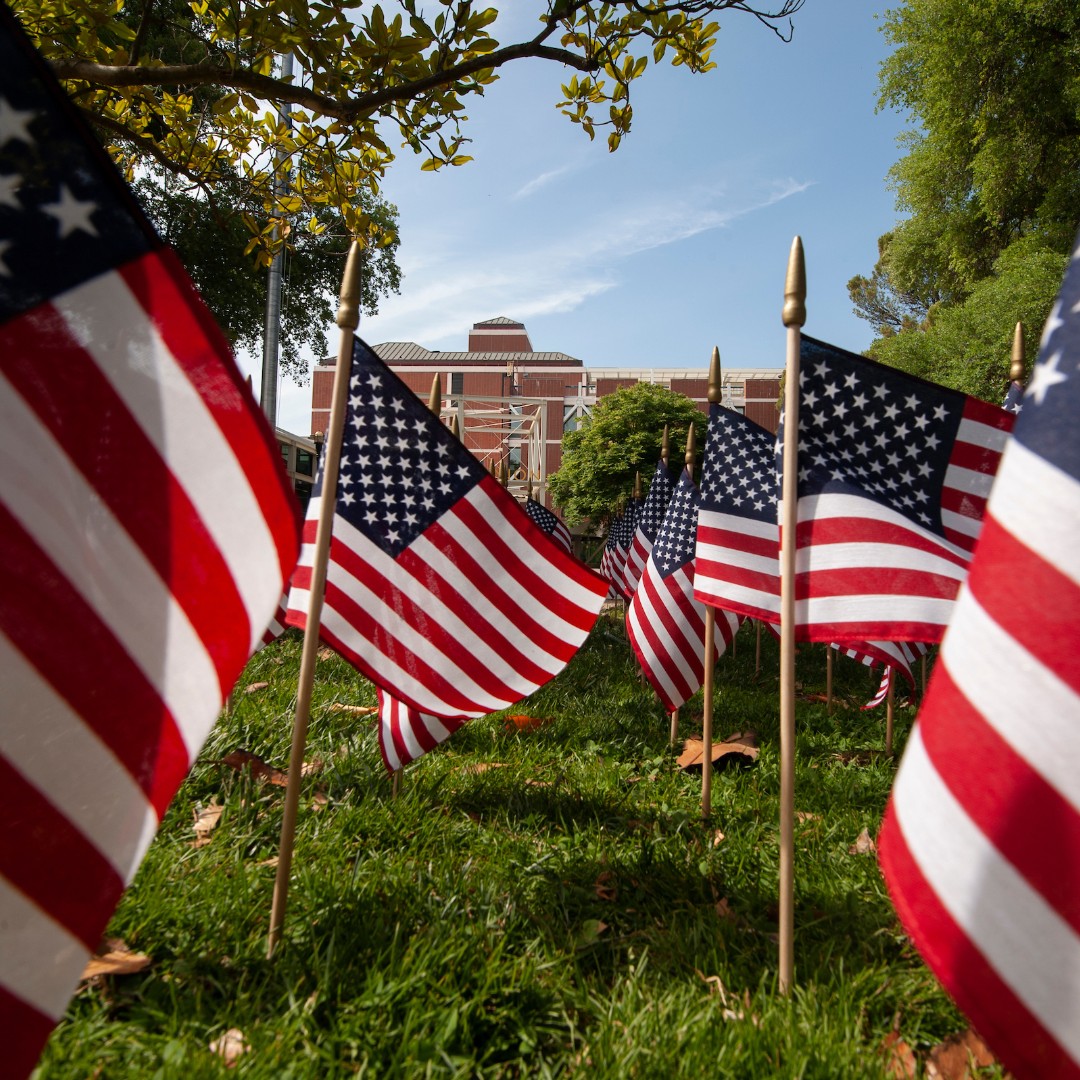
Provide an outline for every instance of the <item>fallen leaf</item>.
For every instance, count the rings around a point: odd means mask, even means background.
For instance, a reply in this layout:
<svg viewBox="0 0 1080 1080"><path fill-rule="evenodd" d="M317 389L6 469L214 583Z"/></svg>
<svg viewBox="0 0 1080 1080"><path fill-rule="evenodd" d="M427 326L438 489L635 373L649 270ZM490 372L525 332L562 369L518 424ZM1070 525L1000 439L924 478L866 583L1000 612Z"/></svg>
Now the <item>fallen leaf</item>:
<svg viewBox="0 0 1080 1080"><path fill-rule="evenodd" d="M315 759L310 762L304 762L301 767L301 776L305 777L321 771L324 767L324 762L320 759Z"/></svg>
<svg viewBox="0 0 1080 1080"><path fill-rule="evenodd" d="M198 811L193 811L194 817L193 829L196 834L196 839L193 843L197 848L211 842L211 834L216 827L225 808L212 801L209 805Z"/></svg>
<svg viewBox="0 0 1080 1080"><path fill-rule="evenodd" d="M373 716L378 713L378 706L364 706L345 704L347 703L334 702L329 707L330 712L354 715Z"/></svg>
<svg viewBox="0 0 1080 1080"><path fill-rule="evenodd" d="M712 843L713 848L717 846L725 840L725 834L720 830L715 830Z"/></svg>
<svg viewBox="0 0 1080 1080"><path fill-rule="evenodd" d="M925 1075L929 1080L967 1080L975 1075L975 1070L995 1064L995 1057L982 1039L969 1027L965 1032L950 1037L931 1050L926 1064Z"/></svg>
<svg viewBox="0 0 1080 1080"><path fill-rule="evenodd" d="M323 646L318 649L317 658L321 660L327 660L332 659L337 655L334 650L326 646Z"/></svg>
<svg viewBox="0 0 1080 1080"><path fill-rule="evenodd" d="M244 689L244 692L248 694L255 692L267 687L271 684L266 681L249 683Z"/></svg>
<svg viewBox="0 0 1080 1080"><path fill-rule="evenodd" d="M758 737L756 731L736 732L721 742L713 742L711 746L711 759L714 770L735 763L745 765L751 764L759 756ZM697 772L701 770L704 753L704 745L702 740L693 738L685 740L683 751L677 760L678 767L686 772Z"/></svg>
<svg viewBox="0 0 1080 1080"><path fill-rule="evenodd" d="M617 899L617 887L614 881L615 877L614 873L608 869L600 873L594 883L594 889L596 897L602 901L613 902Z"/></svg>
<svg viewBox="0 0 1080 1080"><path fill-rule="evenodd" d="M241 1029L231 1028L219 1038L210 1042L209 1047L211 1052L221 1057L227 1067L233 1067L241 1056L251 1050Z"/></svg>
<svg viewBox="0 0 1080 1080"><path fill-rule="evenodd" d="M311 808L316 811L323 809L329 802L328 796L323 791L316 791L311 797Z"/></svg>
<svg viewBox="0 0 1080 1080"><path fill-rule="evenodd" d="M900 1037L899 1032L894 1030L888 1033L882 1041L879 1051L885 1060L885 1070L886 1076L895 1080L914 1080L917 1074L917 1063L914 1053L908 1044Z"/></svg>
<svg viewBox="0 0 1080 1080"><path fill-rule="evenodd" d="M511 714L504 718L504 728L509 732L515 731L520 732L534 731L552 722L551 718L536 717L520 714Z"/></svg>
<svg viewBox="0 0 1080 1080"><path fill-rule="evenodd" d="M242 748L238 748L221 759L220 763L240 771L247 769L255 779L261 780L276 786L287 787L287 773L271 766L258 756Z"/></svg>
<svg viewBox="0 0 1080 1080"><path fill-rule="evenodd" d="M279 856L274 856L261 861L255 865L261 868L276 868L279 861Z"/></svg>
<svg viewBox="0 0 1080 1080"><path fill-rule="evenodd" d="M463 766L456 770L468 774L479 774L487 771L490 769L503 768L508 767L507 763L495 762L479 762Z"/></svg>
<svg viewBox="0 0 1080 1080"><path fill-rule="evenodd" d="M868 829L864 828L860 833L854 844L850 845L848 850L850 854L873 854L876 850L876 846L874 841L869 834Z"/></svg>
<svg viewBox="0 0 1080 1080"><path fill-rule="evenodd" d="M88 960L81 977L84 980L106 975L122 975L136 973L145 969L151 962L151 958L146 955L132 952L121 939L106 939L102 943L95 955Z"/></svg>
<svg viewBox="0 0 1080 1080"><path fill-rule="evenodd" d="M795 811L795 817L799 822L803 822L820 820L820 815L811 812Z"/></svg>
<svg viewBox="0 0 1080 1080"><path fill-rule="evenodd" d="M741 918L732 908L729 901L725 896L715 902L715 908L717 916L722 920L737 923L741 922Z"/></svg>

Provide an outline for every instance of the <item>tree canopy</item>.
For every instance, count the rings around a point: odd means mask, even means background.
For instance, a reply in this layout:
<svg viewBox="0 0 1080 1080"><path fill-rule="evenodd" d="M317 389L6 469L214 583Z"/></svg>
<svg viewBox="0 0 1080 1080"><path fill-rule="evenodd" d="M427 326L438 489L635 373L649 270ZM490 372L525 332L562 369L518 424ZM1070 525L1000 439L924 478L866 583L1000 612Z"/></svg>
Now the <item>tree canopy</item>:
<svg viewBox="0 0 1080 1080"><path fill-rule="evenodd" d="M711 17L727 10L749 14L784 37L804 0L774 0L774 9L758 8L749 0L621 0L544 0L532 4L536 31L515 42L496 38L498 9L474 6L471 0L372 2L368 0L266 0L248 4L225 0L14 0L14 9L38 47L130 176L152 164L184 180L212 203L218 190L242 184L244 201L263 211L245 218L254 255L268 263L286 221L318 233L323 226L320 210L335 209L350 235L375 246L392 241L393 231L370 207L399 148L410 149L429 170L466 161L465 103L488 90L506 64L528 58L545 59L572 73L557 99L557 106L590 136L603 129L613 151L632 126L631 86L651 64L665 60L693 71L707 71L719 26ZM284 75L276 60L287 53L298 63L296 76ZM281 189L274 180L287 165L291 181Z"/></svg>
<svg viewBox="0 0 1080 1080"><path fill-rule="evenodd" d="M691 423L696 424L698 446L703 448L707 419L686 396L649 383L639 383L603 397L576 430L564 434L561 467L548 481L554 503L560 508L569 525L587 518L598 523L608 521L633 494L636 473L641 472L643 488L646 492L661 451L664 425L669 425L671 463L676 466L683 460L686 438Z"/></svg>
<svg viewBox="0 0 1080 1080"><path fill-rule="evenodd" d="M917 126L903 136L905 153L889 173L904 220L879 240L879 259L871 276L855 276L848 285L857 314L871 322L881 336L873 353L888 362L926 362L949 344L978 369L988 341L1009 341L1016 319L1029 318L1036 336L1048 312L1061 277L1051 288L1045 272L1069 251L1080 217L1080 8L1070 0L910 0L885 14L883 31L895 49L880 68L880 106L905 110ZM955 357L946 374L955 381L965 382L962 362ZM1017 290L1015 311L1009 312L1007 285ZM921 335L941 342L928 346L915 340ZM1008 361L1008 346L997 362L1004 367ZM976 375L966 385L983 385ZM1001 321L990 330L992 314Z"/></svg>

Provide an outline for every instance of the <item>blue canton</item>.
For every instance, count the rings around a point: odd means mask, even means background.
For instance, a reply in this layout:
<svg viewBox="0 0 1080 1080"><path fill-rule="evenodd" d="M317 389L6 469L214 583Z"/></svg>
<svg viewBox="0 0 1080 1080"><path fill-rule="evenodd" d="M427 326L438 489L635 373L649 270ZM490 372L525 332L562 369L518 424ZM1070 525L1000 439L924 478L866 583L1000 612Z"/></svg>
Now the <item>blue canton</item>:
<svg viewBox="0 0 1080 1080"><path fill-rule="evenodd" d="M777 518L774 438L770 433L740 414L713 403L710 410L701 486L701 505L708 510L775 523Z"/></svg>
<svg viewBox="0 0 1080 1080"><path fill-rule="evenodd" d="M532 498L528 498L525 505L526 514L546 533L552 533L559 523L556 515L546 507Z"/></svg>
<svg viewBox="0 0 1080 1080"><path fill-rule="evenodd" d="M672 494L672 480L666 464L661 460L657 464L651 484L638 518L637 525L650 541L654 540L661 525Z"/></svg>
<svg viewBox="0 0 1080 1080"><path fill-rule="evenodd" d="M944 536L941 514L942 494L950 454L958 432L966 398L963 394L929 383L803 335L800 356L800 406L799 495L849 491L882 504ZM782 423L778 446L782 444Z"/></svg>
<svg viewBox="0 0 1080 1080"><path fill-rule="evenodd" d="M699 499L698 490L690 476L688 470L684 470L674 491L664 519L653 546L651 556L664 579L692 561L695 554Z"/></svg>
<svg viewBox="0 0 1080 1080"><path fill-rule="evenodd" d="M114 166L89 134L85 140L71 137L71 125L83 126L78 116L67 114L68 103L59 101L40 78L40 62L22 37L2 32L0 36L0 69L5 73L0 100L0 321L6 321L161 245L128 192Z"/></svg>
<svg viewBox="0 0 1080 1080"><path fill-rule="evenodd" d="M1031 375L1024 399L1024 410L1018 418L1013 436L1029 449L1069 474L1075 482L1080 482L1080 440L1076 434L1080 408L1080 380L1076 376L1080 366L1080 236L1079 234L1060 291L1044 330L1037 363Z"/></svg>
<svg viewBox="0 0 1080 1080"><path fill-rule="evenodd" d="M361 340L355 337L350 376L350 388L340 463L336 514L394 558L463 497L486 475L484 469L429 409L397 378ZM321 481L315 489L321 494Z"/></svg>

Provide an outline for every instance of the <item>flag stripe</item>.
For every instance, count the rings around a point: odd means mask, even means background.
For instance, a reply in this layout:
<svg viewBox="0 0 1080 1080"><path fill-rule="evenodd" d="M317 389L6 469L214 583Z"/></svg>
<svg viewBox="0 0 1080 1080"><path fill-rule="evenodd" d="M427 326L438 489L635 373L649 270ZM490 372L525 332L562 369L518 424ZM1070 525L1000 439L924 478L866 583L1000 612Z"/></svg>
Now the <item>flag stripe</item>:
<svg viewBox="0 0 1080 1080"><path fill-rule="evenodd" d="M652 574L645 572L627 613L627 626L632 646L644 672L669 711L677 708L700 687L703 674L703 625L698 640L698 655L687 631L677 625L665 602L657 594L657 585ZM680 571L659 582L681 614L685 610L682 602L685 588L692 586Z"/></svg>
<svg viewBox="0 0 1080 1080"><path fill-rule="evenodd" d="M0 984L0 1031L19 1033L19 1037L9 1039L5 1051L5 1066L13 1077L29 1076L36 1065L41 1048L45 1043L57 1019L35 1008L15 995L4 985Z"/></svg>

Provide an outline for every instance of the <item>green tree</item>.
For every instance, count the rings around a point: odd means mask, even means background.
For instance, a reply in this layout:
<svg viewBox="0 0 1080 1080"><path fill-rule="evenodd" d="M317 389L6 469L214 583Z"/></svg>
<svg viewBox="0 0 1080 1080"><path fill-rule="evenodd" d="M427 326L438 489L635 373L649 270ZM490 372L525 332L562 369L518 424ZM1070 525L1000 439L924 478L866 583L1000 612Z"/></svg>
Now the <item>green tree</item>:
<svg viewBox="0 0 1080 1080"><path fill-rule="evenodd" d="M14 9L43 55L108 142L109 150L131 177L152 163L182 178L210 199L219 187L239 181L246 189L240 202L261 207L261 214L245 217L254 256L268 264L286 222L318 233L322 207L336 210L348 234L376 246L393 236L362 195L376 196L399 145L422 157L426 169L466 163L465 104L491 87L504 65L528 58L545 59L571 73L556 104L591 137L604 128L612 151L631 128L630 88L651 63L665 60L696 72L708 70L718 27L712 16L728 10L750 14L783 37L804 0L775 0L775 10L755 7L750 0L622 0L537 0L535 32L516 42L496 39L498 9L474 7L472 0L302 2L290 0L14 0ZM295 77L282 76L276 58L293 54L299 70ZM275 177L285 163L292 178L286 190L277 190ZM278 115L285 105L292 109L290 125Z"/></svg>
<svg viewBox="0 0 1080 1080"><path fill-rule="evenodd" d="M664 425L669 425L671 464L681 463L690 423L695 423L699 449L704 443L707 419L686 396L649 383L639 383L603 397L578 428L564 435L561 468L548 480L552 498L570 525L587 518L599 523L608 521L633 493L636 472L641 472L645 491L661 452Z"/></svg>
<svg viewBox="0 0 1080 1080"><path fill-rule="evenodd" d="M882 335L871 349L876 357L994 399L998 376L989 372L1007 364L1013 325L1022 318L1037 336L1057 289L1047 289L1047 272L1069 251L1080 217L1080 8L1071 0L909 0L885 14L883 31L895 49L881 67L879 105L906 111L917 126L903 136L904 155L889 173L904 220L879 240L879 258L871 276L855 276L847 285L856 311ZM1005 341L1004 351L992 359L985 351Z"/></svg>

